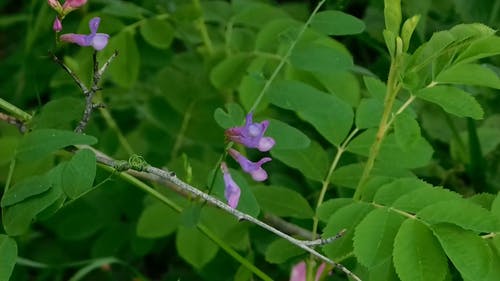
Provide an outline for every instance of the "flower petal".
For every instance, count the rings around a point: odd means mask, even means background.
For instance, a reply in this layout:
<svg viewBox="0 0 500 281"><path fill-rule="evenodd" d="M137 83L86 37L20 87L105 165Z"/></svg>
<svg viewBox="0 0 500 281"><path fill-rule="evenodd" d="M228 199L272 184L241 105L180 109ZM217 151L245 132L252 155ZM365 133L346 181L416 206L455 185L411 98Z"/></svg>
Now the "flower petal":
<svg viewBox="0 0 500 281"><path fill-rule="evenodd" d="M60 36L60 40L63 41L77 44L81 46L90 46L91 42L91 36L79 34L70 33L68 34L64 34Z"/></svg>
<svg viewBox="0 0 500 281"><path fill-rule="evenodd" d="M224 194L229 206L232 208L236 208L238 204L241 193L239 186L235 183L230 174L226 164L227 163L223 162L221 164L221 169L223 173L223 178L225 186L225 190Z"/></svg>
<svg viewBox="0 0 500 281"><path fill-rule="evenodd" d="M293 267L291 272L290 281L306 281L306 263L303 261Z"/></svg>
<svg viewBox="0 0 500 281"><path fill-rule="evenodd" d="M274 145L275 145L275 141L273 138L269 137L261 137L257 145L257 149L260 151L265 152L271 150Z"/></svg>
<svg viewBox="0 0 500 281"><path fill-rule="evenodd" d="M98 17L93 17L89 22L89 26L91 33L92 34L96 34L98 28L100 23L100 18Z"/></svg>
<svg viewBox="0 0 500 281"><path fill-rule="evenodd" d="M326 264L325 263L321 263L321 264L317 269L316 275L315 277L315 281L319 281L326 266Z"/></svg>
<svg viewBox="0 0 500 281"><path fill-rule="evenodd" d="M268 178L268 174L267 173L263 168L259 167L260 168L256 170L250 173L250 174L255 181L260 182L264 181Z"/></svg>
<svg viewBox="0 0 500 281"><path fill-rule="evenodd" d="M99 51L106 47L107 43L108 43L109 35L107 34L102 33L98 33L93 36L93 37L91 45L95 50Z"/></svg>

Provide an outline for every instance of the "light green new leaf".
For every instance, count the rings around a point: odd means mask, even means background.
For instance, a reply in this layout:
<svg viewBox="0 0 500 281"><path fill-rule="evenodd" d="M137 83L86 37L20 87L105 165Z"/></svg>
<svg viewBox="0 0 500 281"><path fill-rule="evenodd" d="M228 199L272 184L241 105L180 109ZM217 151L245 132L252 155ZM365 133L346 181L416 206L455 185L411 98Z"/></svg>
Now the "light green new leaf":
<svg viewBox="0 0 500 281"><path fill-rule="evenodd" d="M99 59L103 61L107 60L116 49L119 53L119 55L110 65L108 71L113 81L120 86L126 88L130 88L136 83L139 76L140 62L140 53L134 38L134 34L131 31L125 30L111 37L107 46L100 54Z"/></svg>
<svg viewBox="0 0 500 281"><path fill-rule="evenodd" d="M395 120L394 125L395 138L396 142L402 150L406 150L414 145L417 141L417 140L421 138L420 127L417 121L408 114L399 114Z"/></svg>
<svg viewBox="0 0 500 281"><path fill-rule="evenodd" d="M176 239L176 247L178 252L180 256L190 264L197 269L200 269L213 259L216 256L218 249L217 245L204 235L196 228L188 228L180 226L177 232Z"/></svg>
<svg viewBox="0 0 500 281"><path fill-rule="evenodd" d="M97 143L97 139L91 136L76 133L71 131L67 131L51 129L39 129L25 135L21 141L17 149L17 159L24 161L29 161L41 158L55 151L71 145L82 144L91 145Z"/></svg>
<svg viewBox="0 0 500 281"><path fill-rule="evenodd" d="M437 281L444 281L447 274L448 268L447 259L437 240L429 229L421 223L416 220L411 219L407 219L401 226L395 238L393 254L393 262L397 273L402 281L426 281L430 280Z"/></svg>
<svg viewBox="0 0 500 281"><path fill-rule="evenodd" d="M351 56L347 53L338 49L329 46L318 44L308 44L295 48L290 57L290 61L293 66L298 69L315 72L323 72L328 73L334 71L341 71L349 69L353 66L353 61Z"/></svg>
<svg viewBox="0 0 500 281"><path fill-rule="evenodd" d="M284 187L274 186L257 186L253 188L254 194L262 209L275 215L282 217L291 217L307 219L313 217L314 213L306 199L299 193L293 190Z"/></svg>
<svg viewBox="0 0 500 281"><path fill-rule="evenodd" d="M392 255L393 245L394 238L400 226L404 219L404 217L386 208L381 208L372 211L362 220L356 228L353 240L354 253L358 261L365 266L370 268L379 264Z"/></svg>
<svg viewBox="0 0 500 281"><path fill-rule="evenodd" d="M356 116L355 120L356 128L361 129L378 127L381 118L384 110L384 106L382 101L376 98L365 98L361 100L361 101L356 111Z"/></svg>
<svg viewBox="0 0 500 281"><path fill-rule="evenodd" d="M245 118L243 110L238 104L234 103L228 103L226 106L227 112L220 108L217 108L214 113L214 118L218 125L225 129L232 127L242 126Z"/></svg>
<svg viewBox="0 0 500 281"><path fill-rule="evenodd" d="M62 186L65 193L69 198L73 199L77 198L92 188L92 186L96 173L96 155L90 150L84 149L78 151L69 162L65 165L62 176Z"/></svg>
<svg viewBox="0 0 500 281"><path fill-rule="evenodd" d="M500 222L496 216L489 211L471 202L461 199L463 200L456 200L444 201L433 204L424 208L417 213L417 216L421 218L425 221L431 224L444 223L449 223L457 225L465 229L481 232L496 232L500 230Z"/></svg>
<svg viewBox="0 0 500 281"><path fill-rule="evenodd" d="M140 29L141 34L146 42L155 47L161 49L165 49L169 47L173 41L175 30L168 22L155 18L150 18L141 22Z"/></svg>
<svg viewBox="0 0 500 281"><path fill-rule="evenodd" d="M141 214L138 220L136 231L137 235L141 237L148 238L158 238L167 236L172 233L176 230L179 224L179 214L171 208L163 204L156 203L146 207Z"/></svg>
<svg viewBox="0 0 500 281"><path fill-rule="evenodd" d="M326 35L346 35L362 33L365 28L365 25L363 21L353 16L340 11L330 10L317 13L314 17L311 22L311 27L322 33Z"/></svg>
<svg viewBox="0 0 500 281"><path fill-rule="evenodd" d="M384 0L384 13L385 25L386 29L390 31L397 36L399 33L401 23L402 19L401 6L401 0Z"/></svg>
<svg viewBox="0 0 500 281"><path fill-rule="evenodd" d="M236 89L239 85L241 80L246 73L248 67L252 58L249 54L243 53L233 55L226 58L214 67L210 73L210 80L214 86L218 89Z"/></svg>
<svg viewBox="0 0 500 281"><path fill-rule="evenodd" d="M47 191L52 185L50 179L46 176L35 176L26 178L9 188L4 194L1 201L1 207L4 208L13 205L33 196L38 195Z"/></svg>
<svg viewBox="0 0 500 281"><path fill-rule="evenodd" d="M443 108L448 113L461 117L470 117L474 119L482 119L484 114L483 110L474 97L470 94L457 88L449 86L434 86L436 87L425 88L417 92L417 97L436 104Z"/></svg>
<svg viewBox="0 0 500 281"><path fill-rule="evenodd" d="M6 235L0 234L0 281L9 281L14 267L16 263L17 255L17 245L15 240Z"/></svg>
<svg viewBox="0 0 500 281"><path fill-rule="evenodd" d="M491 208L491 212L495 215L496 215L499 220L500 220L500 191L496 196L492 204Z"/></svg>
<svg viewBox="0 0 500 281"><path fill-rule="evenodd" d="M464 279L473 280L483 280L489 270L492 255L486 241L470 230L465 230L457 226L446 224L439 224L432 227L434 233L438 239L442 247L451 261L461 274Z"/></svg>
<svg viewBox="0 0 500 281"><path fill-rule="evenodd" d="M412 17L407 19L404 23L401 32L401 36L403 43L403 52L407 51L409 47L411 38L414 31L420 19L420 15L416 15Z"/></svg>
<svg viewBox="0 0 500 281"><path fill-rule="evenodd" d="M289 80L290 81L278 81L274 83L267 95L269 101L277 106L287 109L295 111L299 117L313 125L318 131L322 135L331 143L339 145L345 138L350 131L353 120L353 114L351 106L337 97L318 90L302 82Z"/></svg>
<svg viewBox="0 0 500 281"><path fill-rule="evenodd" d="M304 176L313 180L320 181L326 176L328 156L324 149L316 142L312 141L308 148L300 149L281 150L275 149L271 150L271 155L273 157L289 166L299 170Z"/></svg>
<svg viewBox="0 0 500 281"><path fill-rule="evenodd" d="M277 239L269 244L266 250L265 254L265 258L268 262L276 264L282 264L291 258L300 255L304 253L304 250L303 250L284 239Z"/></svg>
<svg viewBox="0 0 500 281"><path fill-rule="evenodd" d="M477 64L457 64L441 72L435 79L436 82L443 83L460 84L481 86L492 87L490 88L500 89L500 79L494 71L487 67Z"/></svg>
<svg viewBox="0 0 500 281"><path fill-rule="evenodd" d="M309 138L303 133L299 130L279 120L273 119L267 119L270 121L269 126L266 132L266 135L272 137L277 142L273 148L278 150L283 149L298 149L305 148L309 147L311 142Z"/></svg>
<svg viewBox="0 0 500 281"><path fill-rule="evenodd" d="M461 200L461 196L457 193L441 187L436 187L426 184L421 186L421 188L412 191L403 195L393 202L392 206L398 209L412 213L416 213L422 209L435 203L443 201L456 200Z"/></svg>
<svg viewBox="0 0 500 281"><path fill-rule="evenodd" d="M353 251L353 243L354 229L359 223L373 208L371 205L363 202L355 202L341 208L332 215L323 231L322 237L331 237L337 234L340 230L347 229L346 233L339 239L332 243L325 245L323 249L326 255L330 258L336 260L345 256Z"/></svg>

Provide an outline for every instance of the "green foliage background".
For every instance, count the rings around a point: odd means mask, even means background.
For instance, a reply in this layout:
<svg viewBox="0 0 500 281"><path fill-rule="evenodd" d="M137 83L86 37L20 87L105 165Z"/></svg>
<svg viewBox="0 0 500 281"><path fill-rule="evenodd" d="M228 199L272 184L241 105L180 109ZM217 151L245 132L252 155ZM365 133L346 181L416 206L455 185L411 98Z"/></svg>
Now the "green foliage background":
<svg viewBox="0 0 500 281"><path fill-rule="evenodd" d="M231 161L231 173L242 189L239 209L257 218L279 217L305 229L312 230L316 220L319 234L327 238L347 228L345 237L320 249L330 258L343 264L365 280L500 280L500 244L497 235L500 230L500 118L499 37L493 34L500 26L500 0L464 1L460 0L418 1L403 0L401 11L396 1L329 0L297 41L298 34L317 3L313 1L144 1L94 0L65 18L63 32L88 33L88 19L101 16L100 32L111 34L109 44L97 57L102 63L116 50L120 53L107 72L96 101L107 105L94 113L84 136L71 132L83 115L84 97L72 80L47 54L52 50L86 83L91 83L92 49L57 43L51 27L55 15L45 1L0 1L0 98L34 116L26 125L32 132L23 136L14 126L0 121L0 183L11 188L4 192L1 203L3 231L0 235L0 280L210 280L258 280L254 266L271 280L288 280L291 266L309 257L293 245L247 222L240 222L221 211L182 196L159 184L150 184L178 207L173 209L138 189L141 185L97 164L94 153L86 148L73 154L61 149L70 145L90 145L118 160L138 153L152 165L169 168L185 181L207 192L211 188L210 178L225 147L224 128L241 125L247 111L254 110L257 120L270 119L268 134L278 142L270 153L273 161L265 166L270 176L264 184L256 184ZM392 119L370 175L363 179L363 172L384 111ZM391 88L389 68L398 73L393 78L403 90L387 113L387 87ZM217 176L211 193L223 200L223 179ZM269 79L274 79L260 102L256 101ZM323 280L347 280L337 271ZM273 78L273 71L283 62L283 69ZM250 160L261 156L247 151Z"/></svg>

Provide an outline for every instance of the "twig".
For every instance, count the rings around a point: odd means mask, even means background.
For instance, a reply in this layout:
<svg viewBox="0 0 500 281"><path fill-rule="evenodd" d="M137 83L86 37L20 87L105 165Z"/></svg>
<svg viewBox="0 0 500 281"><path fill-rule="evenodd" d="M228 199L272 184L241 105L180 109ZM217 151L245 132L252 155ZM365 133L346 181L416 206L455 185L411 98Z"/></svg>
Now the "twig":
<svg viewBox="0 0 500 281"><path fill-rule="evenodd" d="M26 127L23 121L20 120L12 116L0 112L0 120L4 121L9 124L16 126L21 134L25 133L26 131Z"/></svg>
<svg viewBox="0 0 500 281"><path fill-rule="evenodd" d="M231 207L218 199L188 184L176 177L175 173L167 170L163 170L149 165L140 156L133 156L128 161L116 161L101 153L96 155L98 162L114 168L120 171L125 171L130 170L155 176L166 182L173 184L176 188L195 196L223 210L237 218L240 221L246 220L265 229L286 240L300 248L306 251L325 262L334 266L342 271L354 280L361 281L356 275L342 265L331 260L314 249L313 246L322 245L332 242L342 236L345 231L344 230L333 237L308 241L301 240L294 238L275 228L249 215Z"/></svg>
<svg viewBox="0 0 500 281"><path fill-rule="evenodd" d="M303 239L312 240L313 240L313 236L311 231L308 230L291 223L286 221L281 218L271 214L267 213L266 213L263 218L265 222L277 228L290 235L294 236L294 235L302 237Z"/></svg>
<svg viewBox="0 0 500 281"><path fill-rule="evenodd" d="M69 67L65 65L63 61L53 54L52 55L54 61L60 65L73 79L82 91L85 97L85 107L82 118L79 122L77 126L74 131L78 133L82 133L87 125L90 119L92 113L95 108L103 106L101 105L94 105L93 100L94 96L97 91L101 90L98 85L104 73L107 69L110 64L113 60L118 54L117 50L111 55L100 69L97 59L97 51L94 51L93 56L93 75L92 84L89 90L85 85L73 71Z"/></svg>

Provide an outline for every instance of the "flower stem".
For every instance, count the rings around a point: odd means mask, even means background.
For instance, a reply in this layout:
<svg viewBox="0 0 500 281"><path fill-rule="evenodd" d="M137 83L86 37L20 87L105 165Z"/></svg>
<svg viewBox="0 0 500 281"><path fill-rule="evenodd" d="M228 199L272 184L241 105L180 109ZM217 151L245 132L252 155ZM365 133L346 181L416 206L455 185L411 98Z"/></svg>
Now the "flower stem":
<svg viewBox="0 0 500 281"><path fill-rule="evenodd" d="M373 168L376 159L378 155L383 141L390 126L390 118L396 97L401 87L398 81L398 61L397 57L391 63L387 83L387 87L384 105L384 111L381 119L379 125L375 140L370 149L369 156L353 197L354 200L359 200L363 192L364 186Z"/></svg>
<svg viewBox="0 0 500 281"><path fill-rule="evenodd" d="M19 108L12 104L1 98L0 99L0 108L4 109L6 111L10 114L19 119L23 121L27 121L31 119L32 117L31 115L25 112Z"/></svg>

